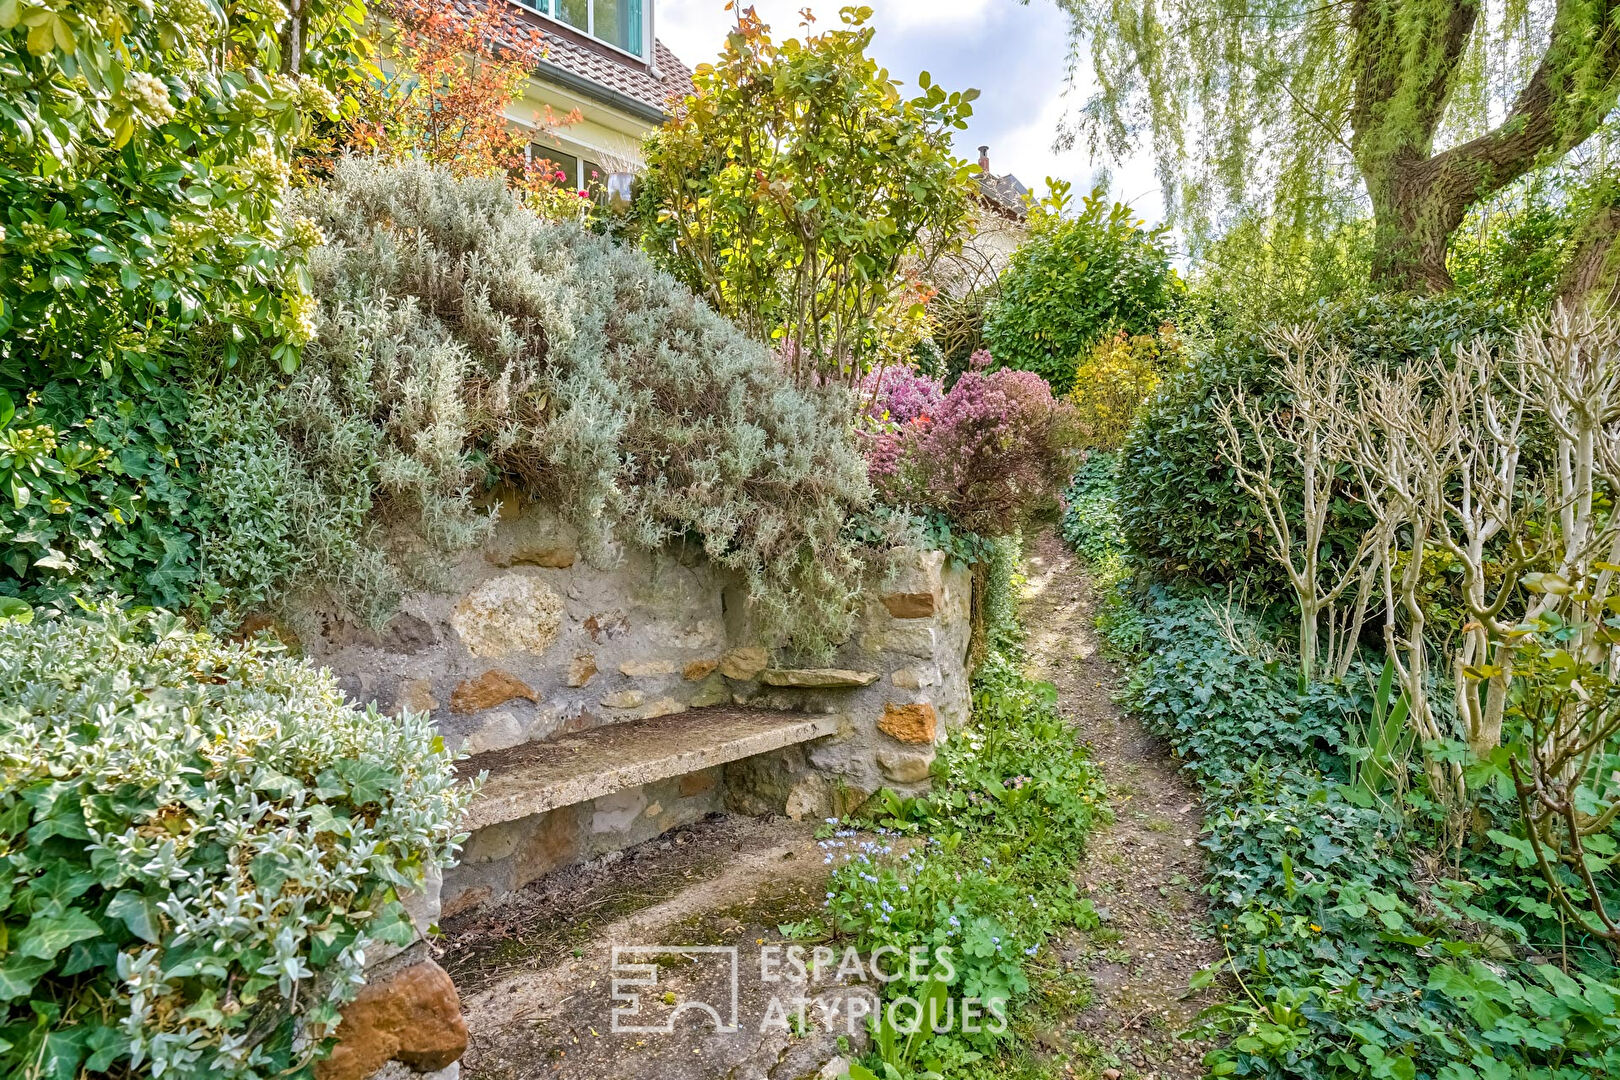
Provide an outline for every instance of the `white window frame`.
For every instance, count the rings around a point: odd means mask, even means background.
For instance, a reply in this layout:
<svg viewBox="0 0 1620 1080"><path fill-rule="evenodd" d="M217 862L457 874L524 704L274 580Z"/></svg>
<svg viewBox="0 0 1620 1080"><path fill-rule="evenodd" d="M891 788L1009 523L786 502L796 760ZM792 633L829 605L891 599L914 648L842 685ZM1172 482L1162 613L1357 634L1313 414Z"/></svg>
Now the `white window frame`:
<svg viewBox="0 0 1620 1080"><path fill-rule="evenodd" d="M552 12L558 0L537 0L546 6L547 10L541 10L522 0L513 0L519 7L557 25L587 36L593 41L640 63L651 64L653 23L652 16L653 0L642 0L642 34L643 48L647 55L639 55L597 36L594 31L594 11L597 0L587 0L587 28L580 28L558 17Z"/></svg>

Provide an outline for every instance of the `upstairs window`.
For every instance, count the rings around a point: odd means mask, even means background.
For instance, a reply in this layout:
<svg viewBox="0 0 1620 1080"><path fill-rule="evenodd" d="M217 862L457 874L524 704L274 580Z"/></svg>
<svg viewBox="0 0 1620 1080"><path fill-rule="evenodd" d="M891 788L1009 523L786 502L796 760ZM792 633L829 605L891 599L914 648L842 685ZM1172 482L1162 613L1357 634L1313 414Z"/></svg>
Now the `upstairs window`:
<svg viewBox="0 0 1620 1080"><path fill-rule="evenodd" d="M590 36L638 57L645 57L643 0L518 0L523 5L583 32Z"/></svg>

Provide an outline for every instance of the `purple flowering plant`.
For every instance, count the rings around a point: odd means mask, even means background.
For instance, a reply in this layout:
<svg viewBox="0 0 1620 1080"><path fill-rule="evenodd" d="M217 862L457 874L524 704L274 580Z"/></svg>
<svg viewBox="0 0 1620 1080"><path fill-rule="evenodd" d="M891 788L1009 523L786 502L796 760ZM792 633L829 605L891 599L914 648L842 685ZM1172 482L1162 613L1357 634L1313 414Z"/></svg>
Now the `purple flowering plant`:
<svg viewBox="0 0 1620 1080"><path fill-rule="evenodd" d="M861 428L870 476L877 489L890 502L941 511L957 527L984 535L1005 535L1061 488L1070 470L1069 453L1076 436L1071 407L1053 397L1047 383L1035 373L1006 369L988 371L990 355L982 349L948 393L937 380L906 369L891 369L868 375L860 387Z"/></svg>

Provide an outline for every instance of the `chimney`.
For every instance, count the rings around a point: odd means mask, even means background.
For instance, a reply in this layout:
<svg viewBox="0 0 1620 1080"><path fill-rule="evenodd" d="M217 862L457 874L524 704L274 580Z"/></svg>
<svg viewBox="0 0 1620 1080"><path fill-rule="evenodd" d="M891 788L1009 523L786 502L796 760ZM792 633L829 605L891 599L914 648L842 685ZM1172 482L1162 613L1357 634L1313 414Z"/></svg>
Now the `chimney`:
<svg viewBox="0 0 1620 1080"><path fill-rule="evenodd" d="M982 145L978 147L979 153L978 164L981 170L981 175L986 177L990 176L990 164L988 156L988 145Z"/></svg>

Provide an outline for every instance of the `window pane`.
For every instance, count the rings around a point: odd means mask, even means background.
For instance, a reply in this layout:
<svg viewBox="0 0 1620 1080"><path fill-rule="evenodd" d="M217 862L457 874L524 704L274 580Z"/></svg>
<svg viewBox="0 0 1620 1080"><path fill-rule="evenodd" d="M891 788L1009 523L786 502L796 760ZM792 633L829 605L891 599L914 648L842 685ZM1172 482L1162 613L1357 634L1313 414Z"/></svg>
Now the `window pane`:
<svg viewBox="0 0 1620 1080"><path fill-rule="evenodd" d="M562 21L582 30L588 30L588 6L591 0L555 0L556 17Z"/></svg>
<svg viewBox="0 0 1620 1080"><path fill-rule="evenodd" d="M550 14L550 5L549 0L516 0L520 5L535 11L545 14Z"/></svg>
<svg viewBox="0 0 1620 1080"><path fill-rule="evenodd" d="M593 0L595 7L595 36L631 53L642 56L642 0Z"/></svg>
<svg viewBox="0 0 1620 1080"><path fill-rule="evenodd" d="M578 158L561 153L556 147L539 144L531 144L530 152L532 160L537 163L543 163L545 168L554 173L559 172L563 173L563 179L557 182L563 186L570 188L578 188Z"/></svg>

